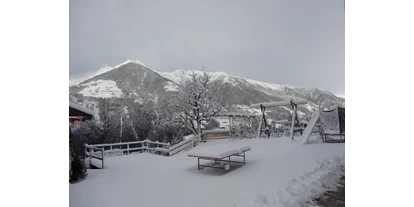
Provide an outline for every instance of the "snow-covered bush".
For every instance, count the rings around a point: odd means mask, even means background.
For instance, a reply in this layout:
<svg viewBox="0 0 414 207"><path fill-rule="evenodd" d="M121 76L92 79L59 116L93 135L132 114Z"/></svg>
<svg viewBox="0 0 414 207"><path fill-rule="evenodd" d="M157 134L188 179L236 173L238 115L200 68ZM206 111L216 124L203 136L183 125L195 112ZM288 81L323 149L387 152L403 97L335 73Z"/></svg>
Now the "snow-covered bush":
<svg viewBox="0 0 414 207"><path fill-rule="evenodd" d="M72 135L72 149L76 156L83 156L84 150L84 145L87 144L94 144L101 143L103 132L102 128L94 121L88 120L87 121L81 122L77 122L73 124L71 124L70 128Z"/></svg>

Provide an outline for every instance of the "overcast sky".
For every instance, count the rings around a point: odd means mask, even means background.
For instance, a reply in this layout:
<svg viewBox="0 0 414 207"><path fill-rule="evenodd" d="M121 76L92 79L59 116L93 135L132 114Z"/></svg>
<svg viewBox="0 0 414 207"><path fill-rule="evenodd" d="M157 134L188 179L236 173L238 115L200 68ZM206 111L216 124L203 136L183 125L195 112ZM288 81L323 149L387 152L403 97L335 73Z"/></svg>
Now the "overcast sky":
<svg viewBox="0 0 414 207"><path fill-rule="evenodd" d="M182 69L199 69L203 67L210 71L221 71L234 75L266 82L291 85L296 87L324 89L345 97L345 17L343 0L259 0L255 1L233 0L177 0L173 1L141 0L70 0L70 76L74 77L95 71L104 66L114 66L128 59L141 61L149 67L157 71L166 72Z"/></svg>

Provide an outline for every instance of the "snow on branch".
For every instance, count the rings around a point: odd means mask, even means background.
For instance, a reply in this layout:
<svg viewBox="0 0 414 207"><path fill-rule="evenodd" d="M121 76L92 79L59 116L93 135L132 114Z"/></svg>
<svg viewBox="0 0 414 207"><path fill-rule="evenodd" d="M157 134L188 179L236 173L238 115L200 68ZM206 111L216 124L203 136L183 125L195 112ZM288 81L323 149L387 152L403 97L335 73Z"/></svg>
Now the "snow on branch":
<svg viewBox="0 0 414 207"><path fill-rule="evenodd" d="M220 102L210 88L211 76L207 73L204 70L202 75L198 75L193 72L192 71L191 78L184 83L180 88L179 93L170 101L169 106L175 108L179 112L176 116L176 120L181 123L187 128L195 135L197 135L200 139L201 129L201 122L204 121L210 120L211 117L221 112L221 107Z"/></svg>

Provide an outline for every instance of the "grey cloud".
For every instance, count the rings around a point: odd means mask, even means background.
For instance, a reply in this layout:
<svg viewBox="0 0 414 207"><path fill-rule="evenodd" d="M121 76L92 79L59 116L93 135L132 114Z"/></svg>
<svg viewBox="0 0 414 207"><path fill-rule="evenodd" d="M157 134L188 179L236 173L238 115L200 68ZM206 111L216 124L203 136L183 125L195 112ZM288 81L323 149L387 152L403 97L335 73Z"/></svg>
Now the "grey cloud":
<svg viewBox="0 0 414 207"><path fill-rule="evenodd" d="M311 0L261 1L198 1L194 0L174 1L119 1L97 0L86 1L70 0L70 75L76 76L96 70L105 65L115 65L128 59L137 59L154 69L160 71L172 71L178 69L199 69L203 67L213 71L222 71L230 74L272 83L287 84L299 87L311 88L318 87L339 94L344 94L345 86L344 8L342 0Z"/></svg>

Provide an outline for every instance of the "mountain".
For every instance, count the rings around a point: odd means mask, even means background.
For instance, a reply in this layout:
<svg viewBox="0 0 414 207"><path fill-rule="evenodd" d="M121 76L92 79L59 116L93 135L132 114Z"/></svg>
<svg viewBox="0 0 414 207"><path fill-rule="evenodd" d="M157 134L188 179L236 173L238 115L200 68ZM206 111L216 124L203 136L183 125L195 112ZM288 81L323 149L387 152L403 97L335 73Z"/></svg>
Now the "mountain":
<svg viewBox="0 0 414 207"><path fill-rule="evenodd" d="M157 117L161 113L169 113L166 103L178 90L180 85L190 78L190 73L201 74L203 71L178 70L171 72L157 72L145 66L142 62L129 60L114 67L105 67L94 73L81 78L70 80L70 99L76 102L83 102L98 113L100 102L105 99L117 100L118 107L125 108L131 107L133 103L143 105L150 104L152 109L157 113ZM255 113L260 113L259 109L252 109L249 107L252 103L287 100L298 97L308 100L308 104L300 106L298 108L300 116L309 118L314 113L318 110L318 105L325 108L329 108L336 105L345 106L345 99L336 96L330 92L322 90L317 88L313 89L296 88L291 86L267 83L235 76L222 72L207 72L212 76L211 83L213 92L221 99L224 107L229 111L243 111ZM275 119L285 119L290 115L291 107L276 107L266 109L269 116Z"/></svg>

